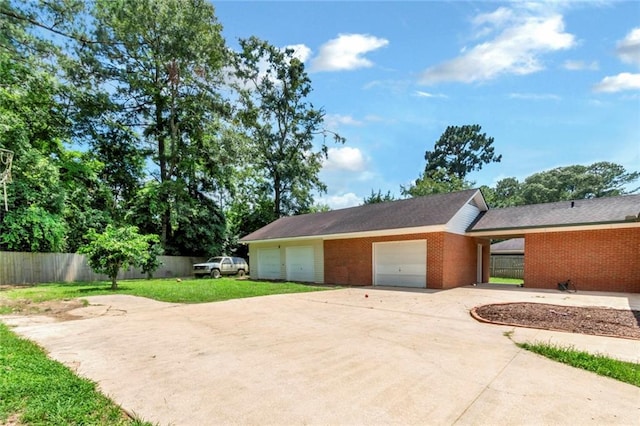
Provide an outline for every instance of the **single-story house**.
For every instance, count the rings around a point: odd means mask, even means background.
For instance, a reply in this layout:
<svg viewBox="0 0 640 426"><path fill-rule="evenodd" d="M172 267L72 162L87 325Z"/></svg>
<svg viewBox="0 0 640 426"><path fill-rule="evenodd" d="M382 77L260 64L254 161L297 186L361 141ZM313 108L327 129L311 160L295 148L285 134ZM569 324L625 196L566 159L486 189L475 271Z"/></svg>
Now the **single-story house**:
<svg viewBox="0 0 640 426"><path fill-rule="evenodd" d="M640 292L640 195L621 196L549 203L487 210L481 214L468 230L467 234L478 237L503 238L524 237L524 287L547 288L558 288L556 283L571 280L578 290Z"/></svg>
<svg viewBox="0 0 640 426"><path fill-rule="evenodd" d="M447 194L440 194L311 214L281 218L242 238L241 242L248 244L252 275L256 278L350 285L396 286L441 289L489 281L490 239L520 237L525 239L525 287L556 288L558 282L571 279L578 289L640 292L640 195L636 195L495 209L489 209L480 190L471 189Z"/></svg>

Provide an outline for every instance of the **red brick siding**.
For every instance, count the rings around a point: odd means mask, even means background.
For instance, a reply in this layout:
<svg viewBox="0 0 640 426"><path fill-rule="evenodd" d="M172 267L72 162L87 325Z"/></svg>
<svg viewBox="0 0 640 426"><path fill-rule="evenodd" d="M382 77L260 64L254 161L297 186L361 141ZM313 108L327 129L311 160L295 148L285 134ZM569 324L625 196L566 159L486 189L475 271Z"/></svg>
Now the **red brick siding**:
<svg viewBox="0 0 640 426"><path fill-rule="evenodd" d="M324 241L324 257L325 283L330 284L363 285L373 285L373 274L372 256L373 243L378 242L418 240L427 240L427 288L447 288L469 284L475 281L476 249L477 239L440 232L435 233L347 239ZM445 253L445 248L455 251L451 254ZM469 280L469 271L473 271L473 279Z"/></svg>
<svg viewBox="0 0 640 426"><path fill-rule="evenodd" d="M485 260L486 255L484 251L489 250L489 241L466 237L461 235L446 233L445 238L444 252L445 254L444 267L443 288L450 288L465 285L469 285L477 282L477 244L483 244L483 282L486 270L488 282L488 269Z"/></svg>
<svg viewBox="0 0 640 426"><path fill-rule="evenodd" d="M579 290L595 291L640 292L640 228L623 229L538 233L525 235L525 256L524 277L525 287L548 288L557 288L557 283L570 278Z"/></svg>

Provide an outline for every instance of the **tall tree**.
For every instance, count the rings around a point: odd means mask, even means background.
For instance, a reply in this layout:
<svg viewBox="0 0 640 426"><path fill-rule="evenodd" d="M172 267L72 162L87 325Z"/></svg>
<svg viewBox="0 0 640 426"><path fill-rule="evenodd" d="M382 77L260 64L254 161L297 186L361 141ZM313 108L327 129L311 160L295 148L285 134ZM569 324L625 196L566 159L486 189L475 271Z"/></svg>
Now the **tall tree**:
<svg viewBox="0 0 640 426"><path fill-rule="evenodd" d="M401 185L400 191L403 196L410 197L416 197L442 193L446 193L458 191L471 188L475 183L460 178L456 175L450 173L446 168L439 168L434 170L430 170L428 174L426 172L420 175L418 179L407 187Z"/></svg>
<svg viewBox="0 0 640 426"><path fill-rule="evenodd" d="M627 172L623 166L608 162L597 162L588 166L576 165L561 167L534 174L526 178L521 186L521 196L524 204L528 204L588 198L595 198L622 195L629 193L637 192L640 188L625 189L640 178L640 172Z"/></svg>
<svg viewBox="0 0 640 426"><path fill-rule="evenodd" d="M156 192L160 226L158 231L164 248L175 247L174 237L187 231L182 228L190 224L190 216L180 217L175 215L195 213L199 217L198 201L216 191L219 186L224 184L226 168L233 166L233 154L219 137L222 125L219 118L229 113L220 94L223 67L227 64L227 50L212 5L204 0L96 0L93 12L96 43L81 45L78 51L82 67L76 71L76 77L97 89L89 101L104 103L107 113L100 113L101 108L93 108L96 113L85 118L85 126L93 128L96 147L106 153L106 170L116 170L111 186L119 191L120 197L130 197L139 178L140 159L153 163L152 176L160 186ZM211 221L223 220L218 214Z"/></svg>
<svg viewBox="0 0 640 426"><path fill-rule="evenodd" d="M318 149L314 145L315 134L322 133L324 112L314 107L307 99L312 90L311 82L305 70L303 62L296 58L292 49L281 50L255 37L240 40L241 50L236 59L236 73L242 108L240 118L250 133L252 142L251 155L256 171L262 174L273 203L273 217L306 212L313 204L313 191L326 192L326 187L320 180L318 175L322 165L322 160L327 157L327 148L323 140ZM344 141L339 136L334 135L337 141Z"/></svg>
<svg viewBox="0 0 640 426"><path fill-rule="evenodd" d="M425 152L426 163L424 174L426 178L447 179L451 176L463 181L466 179L468 173L482 169L483 165L493 162L500 162L503 156L495 154L493 145L494 139L481 132L481 125L448 126L434 146L434 150ZM446 173L442 174L443 168Z"/></svg>
<svg viewBox="0 0 640 426"><path fill-rule="evenodd" d="M383 194L380 189L375 193L372 188L371 193L368 197L365 197L363 201L363 205L370 204L382 203L397 200L391 193L391 191L387 191L387 193Z"/></svg>

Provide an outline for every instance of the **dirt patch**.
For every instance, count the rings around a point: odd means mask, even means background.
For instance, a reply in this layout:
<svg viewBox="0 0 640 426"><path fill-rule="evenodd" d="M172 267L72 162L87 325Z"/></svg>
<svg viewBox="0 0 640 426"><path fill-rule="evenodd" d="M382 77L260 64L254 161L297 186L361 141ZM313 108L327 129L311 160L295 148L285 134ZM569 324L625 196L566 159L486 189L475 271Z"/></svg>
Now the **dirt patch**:
<svg viewBox="0 0 640 426"><path fill-rule="evenodd" d="M86 306L87 302L80 299L55 300L39 302L34 302L27 299L11 299L0 297L0 308L8 308L10 315L28 316L31 315L43 315L55 318L59 321L65 321L78 319L80 318L69 313L69 311Z"/></svg>
<svg viewBox="0 0 640 426"><path fill-rule="evenodd" d="M636 339L640 340L640 311L595 307L580 307L533 303L506 303L486 305L474 308L471 313L473 317L481 321L504 325L516 326L594 335L607 336Z"/></svg>

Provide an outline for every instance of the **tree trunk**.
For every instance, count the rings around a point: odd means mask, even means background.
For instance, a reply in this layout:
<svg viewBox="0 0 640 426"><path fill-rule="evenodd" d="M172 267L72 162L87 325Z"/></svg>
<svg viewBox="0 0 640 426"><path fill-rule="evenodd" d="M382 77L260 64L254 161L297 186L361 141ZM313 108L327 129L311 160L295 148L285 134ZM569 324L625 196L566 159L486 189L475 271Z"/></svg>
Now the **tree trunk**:
<svg viewBox="0 0 640 426"><path fill-rule="evenodd" d="M275 177L274 175L274 211L275 219L277 219L281 217L281 197L280 178L277 174Z"/></svg>
<svg viewBox="0 0 640 426"><path fill-rule="evenodd" d="M111 290L117 290L117 280L116 282L117 275L115 275L110 277L111 279Z"/></svg>

